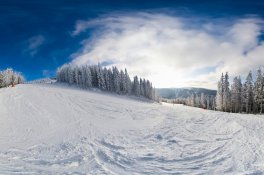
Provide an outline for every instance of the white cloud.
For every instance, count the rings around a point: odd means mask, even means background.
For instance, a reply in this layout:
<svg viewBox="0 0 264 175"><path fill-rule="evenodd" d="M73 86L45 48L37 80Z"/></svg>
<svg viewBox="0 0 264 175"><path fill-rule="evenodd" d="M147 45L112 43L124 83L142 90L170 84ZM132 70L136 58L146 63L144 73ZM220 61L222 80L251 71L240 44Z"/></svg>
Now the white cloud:
<svg viewBox="0 0 264 175"><path fill-rule="evenodd" d="M39 49L39 47L43 45L45 41L45 37L41 35L37 35L35 36L34 36L30 38L26 41L27 48L23 51L27 52L33 57L38 53Z"/></svg>
<svg viewBox="0 0 264 175"><path fill-rule="evenodd" d="M257 18L237 19L230 26L230 21L227 23L215 24L211 21L194 25L191 20L164 14L139 13L131 15L115 15L90 21L78 21L72 35L75 36L80 35L89 28L95 28L97 29L92 38L83 41L83 47L81 51L74 54L73 64L96 64L99 62L110 61L120 68L128 68L129 73L133 75L138 75L150 79L156 87L173 87L192 86L212 88L216 89L216 82L222 72L228 71L231 76L236 75L245 75L250 69L255 68L264 63L264 44L259 42L258 38L262 30L263 24L262 20ZM215 66L215 69L210 69Z"/></svg>

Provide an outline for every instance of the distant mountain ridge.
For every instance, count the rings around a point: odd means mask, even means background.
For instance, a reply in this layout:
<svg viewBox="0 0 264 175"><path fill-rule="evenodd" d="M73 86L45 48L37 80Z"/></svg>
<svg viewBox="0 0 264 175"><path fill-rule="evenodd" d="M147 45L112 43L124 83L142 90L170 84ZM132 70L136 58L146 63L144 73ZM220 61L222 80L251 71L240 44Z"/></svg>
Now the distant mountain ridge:
<svg viewBox="0 0 264 175"><path fill-rule="evenodd" d="M26 84L48 84L55 83L56 82L56 78L52 77L54 78L43 78L30 81L26 82Z"/></svg>
<svg viewBox="0 0 264 175"><path fill-rule="evenodd" d="M213 90L202 88L186 87L188 88L159 88L157 89L157 93L160 97L168 99L182 98L186 98L192 95L193 94L199 94L204 93L206 95L216 96L216 90Z"/></svg>

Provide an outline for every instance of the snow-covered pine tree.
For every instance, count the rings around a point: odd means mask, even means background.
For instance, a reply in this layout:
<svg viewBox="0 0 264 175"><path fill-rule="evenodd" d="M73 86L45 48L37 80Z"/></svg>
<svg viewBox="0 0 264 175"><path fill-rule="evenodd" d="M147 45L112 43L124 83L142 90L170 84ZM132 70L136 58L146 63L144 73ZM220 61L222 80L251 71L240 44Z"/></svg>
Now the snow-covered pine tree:
<svg viewBox="0 0 264 175"><path fill-rule="evenodd" d="M254 104L255 102L254 107L255 108L254 111L257 112L262 113L263 109L263 99L264 93L263 95L264 91L263 88L264 84L263 86L264 81L261 69L259 68L257 71L255 84L254 85Z"/></svg>
<svg viewBox="0 0 264 175"><path fill-rule="evenodd" d="M197 107L201 107L201 97L197 94L195 94L195 105L193 106Z"/></svg>
<svg viewBox="0 0 264 175"><path fill-rule="evenodd" d="M236 113L241 111L241 94L242 86L240 77L235 77L233 81L233 83L231 87L231 111Z"/></svg>
<svg viewBox="0 0 264 175"><path fill-rule="evenodd" d="M74 84L74 69L72 65L70 65L68 71L68 83L71 84L69 85Z"/></svg>
<svg viewBox="0 0 264 175"><path fill-rule="evenodd" d="M224 80L224 84L223 95L223 100L224 110L225 112L229 112L230 110L230 91L229 84L230 86L229 81L229 79L228 72L226 72Z"/></svg>
<svg viewBox="0 0 264 175"><path fill-rule="evenodd" d="M191 96L191 101L190 105L193 107L195 107L195 94L193 92Z"/></svg>
<svg viewBox="0 0 264 175"><path fill-rule="evenodd" d="M243 87L243 95L244 99L245 109L247 113L251 113L253 109L253 85L252 72L250 71L247 77Z"/></svg>
<svg viewBox="0 0 264 175"><path fill-rule="evenodd" d="M87 88L91 88L92 86L92 78L91 71L89 66L86 66L85 72L86 76L86 86Z"/></svg>
<svg viewBox="0 0 264 175"><path fill-rule="evenodd" d="M245 83L242 84L241 97L241 112L246 112L246 111L247 101L246 103L247 99L247 95L246 97L247 92L247 88Z"/></svg>
<svg viewBox="0 0 264 175"><path fill-rule="evenodd" d="M120 74L117 68L115 67L113 67L113 77L114 91L119 94L120 92L120 82L121 82L120 78Z"/></svg>
<svg viewBox="0 0 264 175"><path fill-rule="evenodd" d="M81 74L81 78L80 83L81 81L81 87L83 88L87 88L86 85L86 76L87 78L86 71L86 67L85 66L81 66L80 69Z"/></svg>
<svg viewBox="0 0 264 175"><path fill-rule="evenodd" d="M110 76L109 76L107 68L104 68L103 71L103 76L105 81L106 89L107 91L111 91L111 87Z"/></svg>
<svg viewBox="0 0 264 175"><path fill-rule="evenodd" d="M113 74L111 69L108 69L109 85L109 91L114 92L114 82L112 81L113 79Z"/></svg>
<svg viewBox="0 0 264 175"><path fill-rule="evenodd" d="M78 78L78 67L76 66L74 66L73 71L73 80L74 84L79 85Z"/></svg>
<svg viewBox="0 0 264 175"><path fill-rule="evenodd" d="M212 108L211 106L212 110L216 110L216 103L215 98L216 97L212 96L211 97Z"/></svg>
<svg viewBox="0 0 264 175"><path fill-rule="evenodd" d="M120 72L120 89L121 93L125 94L126 90L126 83L125 85L126 82L125 75L122 69Z"/></svg>
<svg viewBox="0 0 264 175"><path fill-rule="evenodd" d="M208 94L206 97L206 109L209 109L207 110L211 109L210 98L210 96Z"/></svg>
<svg viewBox="0 0 264 175"><path fill-rule="evenodd" d="M98 66L97 65L88 66L90 67L90 68L92 80L92 87L94 87L98 88L98 75L97 77L98 71Z"/></svg>
<svg viewBox="0 0 264 175"><path fill-rule="evenodd" d="M146 82L146 97L150 99L153 99L153 95L152 97L153 91L152 93L153 90L152 85L148 79Z"/></svg>
<svg viewBox="0 0 264 175"><path fill-rule="evenodd" d="M191 105L191 96L188 96L186 99L186 105L191 106L190 103Z"/></svg>
<svg viewBox="0 0 264 175"><path fill-rule="evenodd" d="M69 82L68 75L67 77L68 73L69 65L63 65L63 66L57 69L57 81L60 82L65 82L69 83L68 80Z"/></svg>
<svg viewBox="0 0 264 175"><path fill-rule="evenodd" d="M152 100L157 101L159 101L159 97L157 95L156 88L152 86L154 85L151 84L152 90Z"/></svg>
<svg viewBox="0 0 264 175"><path fill-rule="evenodd" d="M81 69L82 68L78 67L77 74L78 79L77 77L78 82L78 86L81 87L83 87L83 81L82 83L83 77L82 79L83 76L81 70Z"/></svg>
<svg viewBox="0 0 264 175"><path fill-rule="evenodd" d="M242 85L240 75L237 79L236 84L236 93L237 91L236 101L235 112L241 112L242 98L241 99L242 93Z"/></svg>
<svg viewBox="0 0 264 175"><path fill-rule="evenodd" d="M146 80L144 79L142 80L143 90L143 96L146 97L147 97L147 93Z"/></svg>
<svg viewBox="0 0 264 175"><path fill-rule="evenodd" d="M233 83L231 85L231 91L230 89L231 95L231 112L235 112L235 99L236 95L235 88L235 82L237 78L236 76L233 80Z"/></svg>
<svg viewBox="0 0 264 175"><path fill-rule="evenodd" d="M92 81L91 74L89 66L82 66L82 76L83 74L82 78L82 82L83 88L91 88L92 86Z"/></svg>
<svg viewBox="0 0 264 175"><path fill-rule="evenodd" d="M140 86L140 94L141 96L145 96L144 93L143 81L140 77L140 82L139 80Z"/></svg>
<svg viewBox="0 0 264 175"><path fill-rule="evenodd" d="M206 97L204 93L201 93L201 97L200 102L201 108L206 109L207 106L206 101Z"/></svg>
<svg viewBox="0 0 264 175"><path fill-rule="evenodd" d="M261 90L262 89L260 100L260 113L264 113L264 75L263 73L262 79L263 81L262 86Z"/></svg>
<svg viewBox="0 0 264 175"><path fill-rule="evenodd" d="M4 87L5 86L4 81L4 76L1 70L0 75L0 88Z"/></svg>
<svg viewBox="0 0 264 175"><path fill-rule="evenodd" d="M223 97L224 91L223 93L224 87L224 77L223 72L221 76L221 77L218 83L218 86L216 98L216 109L220 111L223 111Z"/></svg>
<svg viewBox="0 0 264 175"><path fill-rule="evenodd" d="M137 96L140 96L140 84L137 76L134 77L133 86L133 94Z"/></svg>
<svg viewBox="0 0 264 175"><path fill-rule="evenodd" d="M130 94L132 89L132 85L131 80L128 74L127 69L125 69L125 81L126 93L129 94Z"/></svg>
<svg viewBox="0 0 264 175"><path fill-rule="evenodd" d="M98 64L97 72L98 86L99 89L106 90L106 85L103 73L102 69Z"/></svg>

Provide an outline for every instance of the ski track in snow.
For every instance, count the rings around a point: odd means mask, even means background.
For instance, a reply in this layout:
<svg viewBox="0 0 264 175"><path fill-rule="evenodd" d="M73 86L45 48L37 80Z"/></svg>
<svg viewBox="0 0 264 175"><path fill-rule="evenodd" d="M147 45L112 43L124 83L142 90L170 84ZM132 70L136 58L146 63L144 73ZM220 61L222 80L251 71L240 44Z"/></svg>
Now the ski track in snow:
<svg viewBox="0 0 264 175"><path fill-rule="evenodd" d="M253 115L233 114L211 111L179 105L157 104L139 101L116 95L82 90L54 85L20 85L14 88L8 88L0 89L0 174L114 174L240 174L262 174L264 170L264 120L262 115Z"/></svg>

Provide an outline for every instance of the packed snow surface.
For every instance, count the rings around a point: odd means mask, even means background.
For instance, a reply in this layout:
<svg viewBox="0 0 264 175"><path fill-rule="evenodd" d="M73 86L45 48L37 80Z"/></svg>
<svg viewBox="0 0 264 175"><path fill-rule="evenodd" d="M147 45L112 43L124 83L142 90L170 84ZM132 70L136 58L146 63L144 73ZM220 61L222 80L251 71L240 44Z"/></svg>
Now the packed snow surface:
<svg viewBox="0 0 264 175"><path fill-rule="evenodd" d="M264 118L260 115L231 114L211 111L179 105L159 104L141 101L127 97L97 92L81 90L52 84L48 85L33 85L27 84L9 88L0 89L0 174L222 174L226 173L233 174L247 174L264 172Z"/></svg>

